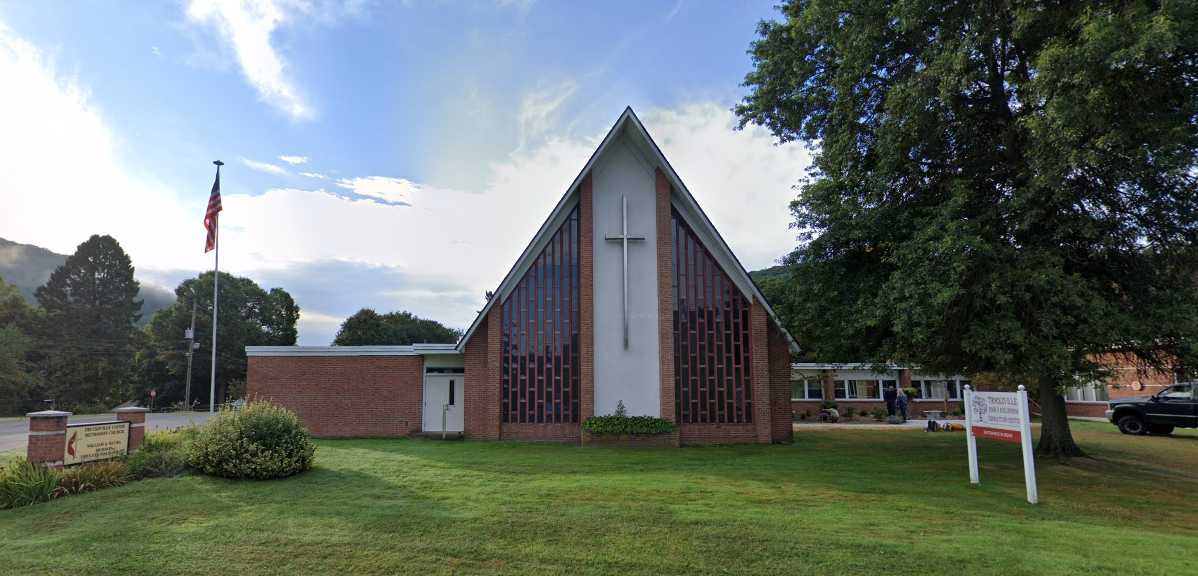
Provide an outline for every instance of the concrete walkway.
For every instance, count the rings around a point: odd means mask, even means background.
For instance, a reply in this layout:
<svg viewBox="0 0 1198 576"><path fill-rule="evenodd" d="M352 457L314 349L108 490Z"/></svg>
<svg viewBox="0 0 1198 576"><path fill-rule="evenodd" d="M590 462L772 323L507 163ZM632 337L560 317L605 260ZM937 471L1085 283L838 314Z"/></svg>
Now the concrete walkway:
<svg viewBox="0 0 1198 576"><path fill-rule="evenodd" d="M14 450L25 451L27 442L28 422L27 417L14 417L10 418L0 418L0 452ZM150 431L174 429L191 424L203 424L211 415L206 412L173 412L171 413L153 413L147 414L147 424ZM116 421L115 414L72 415L69 419L69 424L95 422Z"/></svg>

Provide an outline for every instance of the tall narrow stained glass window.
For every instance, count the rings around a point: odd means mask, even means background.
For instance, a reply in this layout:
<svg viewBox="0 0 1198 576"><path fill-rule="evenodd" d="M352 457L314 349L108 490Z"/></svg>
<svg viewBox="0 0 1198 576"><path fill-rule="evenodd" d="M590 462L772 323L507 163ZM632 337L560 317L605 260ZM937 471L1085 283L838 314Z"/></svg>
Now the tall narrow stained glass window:
<svg viewBox="0 0 1198 576"><path fill-rule="evenodd" d="M579 419L580 391L579 326L579 210L575 207L502 304L501 373L501 420L505 423L577 423Z"/></svg>
<svg viewBox="0 0 1198 576"><path fill-rule="evenodd" d="M675 409L678 423L752 423L750 314L749 301L735 285L676 210L672 210L673 266L672 270Z"/></svg>

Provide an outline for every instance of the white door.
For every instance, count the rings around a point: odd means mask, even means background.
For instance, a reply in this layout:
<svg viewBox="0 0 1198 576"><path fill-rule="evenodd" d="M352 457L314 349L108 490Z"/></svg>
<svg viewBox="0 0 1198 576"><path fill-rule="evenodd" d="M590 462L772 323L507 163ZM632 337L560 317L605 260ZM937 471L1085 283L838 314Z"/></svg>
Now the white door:
<svg viewBox="0 0 1198 576"><path fill-rule="evenodd" d="M463 432L463 397L462 374L426 374L424 384L423 411L423 432L441 432L444 422L444 432Z"/></svg>

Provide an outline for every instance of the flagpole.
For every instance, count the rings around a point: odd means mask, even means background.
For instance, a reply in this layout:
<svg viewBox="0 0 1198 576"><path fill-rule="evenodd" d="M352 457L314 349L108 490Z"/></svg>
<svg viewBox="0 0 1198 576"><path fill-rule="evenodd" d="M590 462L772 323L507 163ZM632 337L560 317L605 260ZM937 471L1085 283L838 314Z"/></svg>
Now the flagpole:
<svg viewBox="0 0 1198 576"><path fill-rule="evenodd" d="M213 314L212 329L212 347L210 381L210 413L215 413L215 392L217 345L218 303L219 265L219 218L215 217L214 225L215 229L214 237L215 241L214 270ZM219 172L223 162L219 160L213 162L217 167L217 178L219 182Z"/></svg>

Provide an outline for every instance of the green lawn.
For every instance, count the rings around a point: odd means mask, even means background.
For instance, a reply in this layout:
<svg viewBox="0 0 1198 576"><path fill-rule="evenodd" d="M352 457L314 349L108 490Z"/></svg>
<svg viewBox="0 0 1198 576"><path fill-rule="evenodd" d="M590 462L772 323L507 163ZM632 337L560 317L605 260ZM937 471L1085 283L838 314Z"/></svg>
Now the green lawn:
<svg viewBox="0 0 1198 576"><path fill-rule="evenodd" d="M608 449L536 444L373 440L320 441L315 470L285 481L239 482L197 477L151 480L26 508L0 512L0 574L440 574L445 573L738 574L1169 574L1193 573L1198 544L1198 437L1191 430L1170 438L1121 436L1108 424L1074 422L1077 438L1097 458L1068 465L1041 463L1039 507L1025 504L1017 445L980 441L982 487L968 487L963 434L898 431L801 431L793 445L664 449Z"/></svg>

